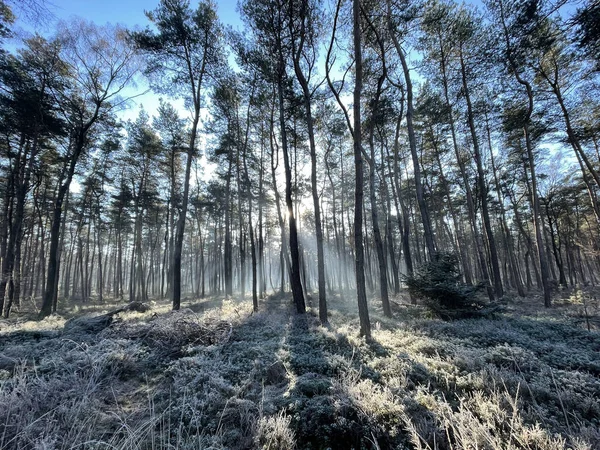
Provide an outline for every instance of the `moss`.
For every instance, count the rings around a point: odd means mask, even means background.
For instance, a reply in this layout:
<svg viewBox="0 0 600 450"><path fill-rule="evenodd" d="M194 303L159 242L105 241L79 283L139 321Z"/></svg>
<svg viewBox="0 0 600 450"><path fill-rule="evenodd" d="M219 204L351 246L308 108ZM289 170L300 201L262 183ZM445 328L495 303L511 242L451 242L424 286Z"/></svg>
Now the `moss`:
<svg viewBox="0 0 600 450"><path fill-rule="evenodd" d="M320 395L310 398L296 401L291 408L292 422L297 436L299 447L309 449L320 449L324 448L339 449L361 448L361 440L365 430L359 420L358 413L349 402L329 396Z"/></svg>
<svg viewBox="0 0 600 450"><path fill-rule="evenodd" d="M297 378L295 385L295 390L302 396L308 397L308 398L319 395L328 395L333 386L331 379L319 375L314 373L307 373Z"/></svg>

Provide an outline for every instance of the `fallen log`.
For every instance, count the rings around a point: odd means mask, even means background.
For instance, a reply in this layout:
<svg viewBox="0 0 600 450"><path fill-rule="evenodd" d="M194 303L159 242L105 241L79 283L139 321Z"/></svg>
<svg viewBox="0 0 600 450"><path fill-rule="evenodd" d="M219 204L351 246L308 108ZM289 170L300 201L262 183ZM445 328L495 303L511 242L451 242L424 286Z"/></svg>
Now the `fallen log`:
<svg viewBox="0 0 600 450"><path fill-rule="evenodd" d="M132 302L124 306L108 312L104 314L96 316L84 316L71 319L65 323L63 331L66 334L77 334L81 333L96 334L108 327L112 324L115 315L120 313L129 311L146 312L150 309L149 306L141 302Z"/></svg>

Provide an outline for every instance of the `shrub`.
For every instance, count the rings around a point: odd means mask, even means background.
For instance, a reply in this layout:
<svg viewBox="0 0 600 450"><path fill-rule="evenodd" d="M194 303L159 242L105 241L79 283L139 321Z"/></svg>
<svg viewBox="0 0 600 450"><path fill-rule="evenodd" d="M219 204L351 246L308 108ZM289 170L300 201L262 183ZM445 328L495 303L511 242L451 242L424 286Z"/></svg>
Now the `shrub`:
<svg viewBox="0 0 600 450"><path fill-rule="evenodd" d="M462 283L456 255L449 253L438 253L432 260L421 265L412 276L406 276L405 281L412 296L422 300L429 309L443 319L449 319L463 317L476 316L484 306L483 302L476 297L482 285L470 286Z"/></svg>

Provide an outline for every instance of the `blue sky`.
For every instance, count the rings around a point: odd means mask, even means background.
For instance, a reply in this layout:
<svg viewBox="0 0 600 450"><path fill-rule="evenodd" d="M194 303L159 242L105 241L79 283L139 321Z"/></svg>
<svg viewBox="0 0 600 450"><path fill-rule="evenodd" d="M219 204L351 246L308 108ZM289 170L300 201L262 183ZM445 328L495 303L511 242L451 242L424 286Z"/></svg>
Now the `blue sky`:
<svg viewBox="0 0 600 450"><path fill-rule="evenodd" d="M59 21L74 17L80 17L100 25L108 23L120 24L128 28L144 27L150 24L143 10L154 10L158 4L160 0L46 0L46 4L53 17L44 23L35 25L22 21L17 17L17 22L13 28L17 33L17 39L7 43L8 50L13 50L19 46L19 37L26 37L36 32L43 35L50 35L56 31L56 26ZM151 116L155 114L158 107L158 96L150 91L142 96L138 97L130 104L128 109L119 114L123 120L133 120L137 117L142 106ZM219 18L223 24L231 26L236 29L242 29L242 24L237 9L237 0L216 0ZM147 89L144 80L140 76L137 88L133 88L127 95L133 95ZM209 177L214 168L203 158L200 165L204 168L203 178ZM184 107L182 100L168 99L174 104L184 118L188 113ZM193 9L197 5L198 0L190 0ZM72 187L75 191L79 190L77 182ZM19 0L11 0L18 5ZM15 11L18 15L17 7Z"/></svg>
<svg viewBox="0 0 600 450"><path fill-rule="evenodd" d="M58 21L76 17L80 17L100 25L108 23L117 23L129 28L143 28L150 24L144 13L145 10L154 10L158 4L160 0L46 0L45 4L52 16L50 20L35 25L26 21L19 20L18 6L14 9L17 16L17 21L14 28L18 38L8 43L7 47L12 50L19 46L19 38L28 36L35 32L44 35L49 35L55 32ZM243 26L237 10L237 0L216 0L219 18L223 24L239 29ZM152 93L148 93L135 99L128 109L120 114L123 119L135 119L139 112L139 108L142 104L145 110L153 116L158 106L158 96ZM178 108L183 116L187 115L182 101L170 99ZM138 92L147 89L141 77L138 81ZM190 0L191 7L195 8L199 0ZM19 0L12 0L18 5Z"/></svg>
<svg viewBox="0 0 600 450"><path fill-rule="evenodd" d="M58 18L68 18L72 16L79 16L99 24L109 23L120 23L130 27L138 25L144 27L148 22L144 14L144 10L152 10L158 5L158 0L48 0L47 4L52 13ZM217 4L219 16L222 22L236 27L241 25L238 14L236 10L237 0L217 0ZM198 2L192 0L190 5L195 6Z"/></svg>

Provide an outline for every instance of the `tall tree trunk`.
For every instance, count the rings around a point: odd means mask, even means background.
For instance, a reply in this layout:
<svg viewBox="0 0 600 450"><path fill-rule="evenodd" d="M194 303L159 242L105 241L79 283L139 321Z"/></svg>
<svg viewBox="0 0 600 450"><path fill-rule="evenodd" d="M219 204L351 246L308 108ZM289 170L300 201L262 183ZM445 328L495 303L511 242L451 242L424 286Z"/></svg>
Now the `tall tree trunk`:
<svg viewBox="0 0 600 450"><path fill-rule="evenodd" d="M372 116L368 126L370 155L367 159L369 166L369 189L373 234L378 263L380 282L380 291L383 310L385 317L392 317L388 288L388 270L384 247L380 229L376 191L376 182L375 134L376 122L376 118L379 114L379 107L383 84L387 77L387 67L385 63L385 51L384 46L375 27L365 13L365 17L371 28L375 33L380 50L380 56L382 59L382 70L377 80L377 89L371 101L372 107Z"/></svg>
<svg viewBox="0 0 600 450"><path fill-rule="evenodd" d="M491 166L494 179L496 193L501 212L501 229L504 237L505 251L507 256L511 274L519 296L524 297L525 293L517 261L516 253L514 245L514 240L507 221L504 200L499 179L492 146L491 132L487 109L485 114L487 137L488 145L490 153Z"/></svg>
<svg viewBox="0 0 600 450"><path fill-rule="evenodd" d="M400 128L403 114L400 114L396 123L394 139L393 171L392 169L393 177L392 190L394 194L395 207L397 212L397 217L398 227L401 234L402 248L408 277L412 276L414 272L410 242L410 215L405 202L402 196L400 178L399 155L400 147L399 149ZM415 299L410 300L414 303ZM403 99L401 103L403 106Z"/></svg>
<svg viewBox="0 0 600 450"><path fill-rule="evenodd" d="M497 249L490 218L488 204L488 190L486 182L479 142L475 126L474 116L467 79L466 67L461 46L459 56L460 56L461 72L463 91L467 105L467 117L472 140L477 170L477 181L481 198L481 212L489 248L495 294L499 298L503 298L503 289L499 266Z"/></svg>
<svg viewBox="0 0 600 450"><path fill-rule="evenodd" d="M533 113L534 106L533 91L531 84L527 80L522 77L518 66L515 60L508 29L505 21L504 6L503 2L499 2L501 24L503 28L506 54L509 65L517 83L526 89L527 101L526 113L523 122L523 130L531 179L531 199L533 214L533 219L540 269L541 281L544 297L544 303L545 307L551 307L551 296L548 272L548 265L545 252L545 248L543 236L543 225L540 212L540 204L537 183L536 169L530 130L531 117Z"/></svg>
<svg viewBox="0 0 600 450"><path fill-rule="evenodd" d="M60 185L54 204L50 232L50 244L48 262L46 288L41 309L39 315L40 318L44 318L50 315L52 312L58 292L59 266L59 253L60 235L62 219L62 206L69 189L72 178L74 174L76 163L79 155L83 149L83 143L82 141L75 156L72 157L67 176L65 182Z"/></svg>
<svg viewBox="0 0 600 450"><path fill-rule="evenodd" d="M228 167L226 179L225 200L226 204L225 211L225 231L224 254L225 296L231 296L233 293L233 287L232 270L233 266L232 257L231 221L231 211L232 207L231 196L231 183L233 158L232 151L232 147L230 144L228 151Z"/></svg>
<svg viewBox="0 0 600 450"><path fill-rule="evenodd" d="M400 59L406 85L406 94L407 106L406 117L410 149L412 158L417 200L419 207L424 230L424 236L429 259L431 260L435 257L436 251L435 239L433 233L429 211L425 198L421 177L421 168L416 143L416 139L413 121L414 112L413 97L413 90L410 72L405 55L397 36L396 31L393 27L391 5L391 0L388 0L388 27L397 53Z"/></svg>
<svg viewBox="0 0 600 450"><path fill-rule="evenodd" d="M265 205L264 192L264 153L265 139L264 122L261 122L261 136L259 176L258 219L258 254L259 276L259 297L264 298L266 294L265 256L264 253L264 237L263 210Z"/></svg>
<svg viewBox="0 0 600 450"><path fill-rule="evenodd" d="M460 233L459 221L458 216L454 207L450 193L449 182L446 177L444 171L444 167L441 160L437 140L432 126L430 124L430 131L434 148L435 157L440 175L440 180L444 187L444 191L448 205L448 210L450 214L455 232L454 238L452 237L452 233L449 232L449 237L454 243L455 247L458 251L459 256L462 268L463 275L465 279L465 282L468 286L472 284L467 262L467 256L464 247L464 240Z"/></svg>
<svg viewBox="0 0 600 450"><path fill-rule="evenodd" d="M300 66L300 58L302 55L302 45L301 43L294 59L294 65L296 76L302 89L309 141L311 164L311 191L313 202L317 251L318 284L319 298L319 317L322 324L328 323L327 312L324 253L323 244L323 233L321 219L321 214L317 184L317 160L313 118L311 108L311 97L308 84Z"/></svg>
<svg viewBox="0 0 600 450"><path fill-rule="evenodd" d="M371 219L378 263L380 282L380 293L384 315L391 318L392 314L389 298L387 266L384 247L380 229L375 188L375 180L376 176L375 169L375 157L374 128L369 129L369 146L370 150L369 167L369 189L371 212Z"/></svg>
<svg viewBox="0 0 600 450"><path fill-rule="evenodd" d="M186 166L184 178L184 189L180 214L178 218L175 237L173 256L173 276L172 299L172 306L173 310L179 310L181 301L181 262L186 218L188 206L192 162L196 151L196 142L200 112L199 95L196 101L189 145L187 155ZM198 92L200 91L201 81L198 84Z"/></svg>
<svg viewBox="0 0 600 450"><path fill-rule="evenodd" d="M280 277L280 291L282 294L285 290L285 274L287 269L288 274L291 274L291 266L288 254L288 242L286 230L281 207L281 200L278 187L276 172L277 167L279 163L279 151L274 133L274 116L275 102L271 111L270 124L270 136L271 158L271 172L277 215L281 236L280 263L281 276Z"/></svg>
<svg viewBox="0 0 600 450"><path fill-rule="evenodd" d="M286 181L285 200L288 214L289 226L289 241L291 261L291 270L290 279L293 298L296 308L297 313L305 313L306 309L300 273L300 266L298 236L297 227L292 196L292 178L287 135L285 115L284 90L283 83L285 75L285 63L283 59L283 50L280 42L279 53L279 62L277 86L279 105L279 115L282 151L284 160L285 177Z"/></svg>
<svg viewBox="0 0 600 450"><path fill-rule="evenodd" d="M363 67L362 56L360 18L360 0L353 0L353 33L355 68L355 83L353 97L353 146L355 173L355 204L354 227L354 240L356 283L360 325L360 335L369 339L371 335L371 330L366 293L364 266L365 260L363 242L363 231L362 227L363 215L364 179L362 154L361 103Z"/></svg>
<svg viewBox="0 0 600 450"><path fill-rule="evenodd" d="M449 120L452 140L454 152L464 185L466 196L467 210L471 229L474 239L477 254L482 276L481 277L490 300L494 300L494 292L489 281L489 277L486 260L484 252L484 244L479 230L473 193L467 171L465 163L459 149L452 105L450 101L448 83L446 63L446 59L441 38L439 35L439 40L441 55L440 59L445 101L449 111L448 120Z"/></svg>

